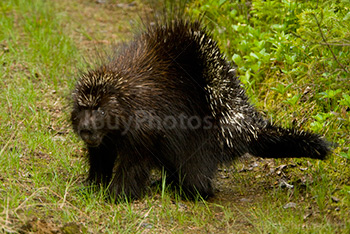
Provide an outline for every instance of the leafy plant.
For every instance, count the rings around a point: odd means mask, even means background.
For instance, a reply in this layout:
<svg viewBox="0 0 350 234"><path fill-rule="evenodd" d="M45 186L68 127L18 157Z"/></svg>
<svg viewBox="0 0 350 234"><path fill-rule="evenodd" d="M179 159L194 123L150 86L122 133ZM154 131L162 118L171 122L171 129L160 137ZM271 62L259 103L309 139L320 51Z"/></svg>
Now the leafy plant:
<svg viewBox="0 0 350 234"><path fill-rule="evenodd" d="M298 102L301 96L300 94L296 94L294 95L291 97L290 97L283 101L286 103L287 103L292 106L295 106Z"/></svg>
<svg viewBox="0 0 350 234"><path fill-rule="evenodd" d="M347 148L349 148L347 152L340 152L340 155L345 158L350 160L350 147Z"/></svg>
<svg viewBox="0 0 350 234"><path fill-rule="evenodd" d="M271 90L273 90L283 95L288 91L293 84L292 83L287 85L279 84L275 87L272 87Z"/></svg>
<svg viewBox="0 0 350 234"><path fill-rule="evenodd" d="M340 101L339 99L339 104L346 106L349 108L350 108L350 95L349 95L345 93L343 93L342 97L343 97Z"/></svg>

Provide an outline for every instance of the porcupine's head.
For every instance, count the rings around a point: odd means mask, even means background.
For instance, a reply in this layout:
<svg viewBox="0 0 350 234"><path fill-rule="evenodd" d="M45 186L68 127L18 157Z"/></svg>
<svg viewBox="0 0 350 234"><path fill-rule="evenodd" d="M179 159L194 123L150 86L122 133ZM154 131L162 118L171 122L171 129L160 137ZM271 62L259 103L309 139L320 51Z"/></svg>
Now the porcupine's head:
<svg viewBox="0 0 350 234"><path fill-rule="evenodd" d="M116 91L114 82L116 74L109 72L104 67L99 69L90 71L82 75L77 83L73 93L73 109L71 113L71 119L74 131L78 134L87 145L95 147L100 145L104 137L113 130L118 128L118 104L116 98Z"/></svg>

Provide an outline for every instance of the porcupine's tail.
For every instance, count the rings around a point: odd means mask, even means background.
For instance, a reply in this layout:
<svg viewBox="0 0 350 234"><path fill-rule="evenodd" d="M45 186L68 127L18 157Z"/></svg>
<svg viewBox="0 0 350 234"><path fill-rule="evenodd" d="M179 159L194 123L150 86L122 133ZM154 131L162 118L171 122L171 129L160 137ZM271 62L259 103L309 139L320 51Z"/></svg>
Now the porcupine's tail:
<svg viewBox="0 0 350 234"><path fill-rule="evenodd" d="M248 149L250 154L261 157L266 158L290 158L292 157L299 158L306 157L304 158L324 159L331 151L331 144L322 138L320 135L313 133L305 131L301 131L291 128L283 128L269 123L265 128L260 129L257 133L256 138L250 142Z"/></svg>

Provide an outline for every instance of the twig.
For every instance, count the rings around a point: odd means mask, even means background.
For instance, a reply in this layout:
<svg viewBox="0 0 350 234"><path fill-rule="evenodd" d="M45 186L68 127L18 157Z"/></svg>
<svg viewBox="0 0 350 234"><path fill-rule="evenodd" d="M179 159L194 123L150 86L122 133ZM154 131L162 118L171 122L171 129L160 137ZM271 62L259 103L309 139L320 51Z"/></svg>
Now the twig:
<svg viewBox="0 0 350 234"><path fill-rule="evenodd" d="M321 36L323 41L330 51L334 59L343 70L348 73L347 67L344 66L338 59L331 48L325 37L323 33L319 22L315 14L312 14L315 19L316 22Z"/></svg>
<svg viewBox="0 0 350 234"><path fill-rule="evenodd" d="M15 129L6 143L0 151L0 156L2 155L7 148L10 143L15 137L18 131L20 126L24 121L23 119L21 122L17 124L16 129ZM34 120L32 118L32 121L30 123Z"/></svg>
<svg viewBox="0 0 350 234"><path fill-rule="evenodd" d="M33 197L39 192L43 190L48 190L50 189L46 187L42 187L38 189L34 192L28 197L18 206L17 207L14 211L16 214L17 212L17 211L23 207L24 207L25 204Z"/></svg>
<svg viewBox="0 0 350 234"><path fill-rule="evenodd" d="M58 206L62 209L67 201L68 190L70 187L70 185L75 183L80 179L76 179L75 182L74 180L72 184L71 182L72 180L69 181L66 187L64 195L62 199L62 202L60 206ZM57 193L56 196L59 196ZM69 205L72 205L70 202Z"/></svg>
<svg viewBox="0 0 350 234"><path fill-rule="evenodd" d="M145 214L143 217L143 219L140 223L137 228L138 231L146 219L149 215L149 214L151 211L153 207L151 207Z"/></svg>
<svg viewBox="0 0 350 234"><path fill-rule="evenodd" d="M318 43L322 45L327 45L327 44L331 46L339 46L343 47L350 46L350 44L342 43L344 44L330 43Z"/></svg>

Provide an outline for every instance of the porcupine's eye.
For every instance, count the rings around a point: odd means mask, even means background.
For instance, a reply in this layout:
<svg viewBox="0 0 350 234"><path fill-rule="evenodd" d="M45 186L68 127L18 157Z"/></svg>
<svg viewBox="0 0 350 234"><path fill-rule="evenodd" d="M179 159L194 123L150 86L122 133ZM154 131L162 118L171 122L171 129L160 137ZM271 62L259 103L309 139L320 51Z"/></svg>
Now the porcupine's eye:
<svg viewBox="0 0 350 234"><path fill-rule="evenodd" d="M97 112L103 116L105 115L105 111L101 108L99 107L97 110Z"/></svg>

